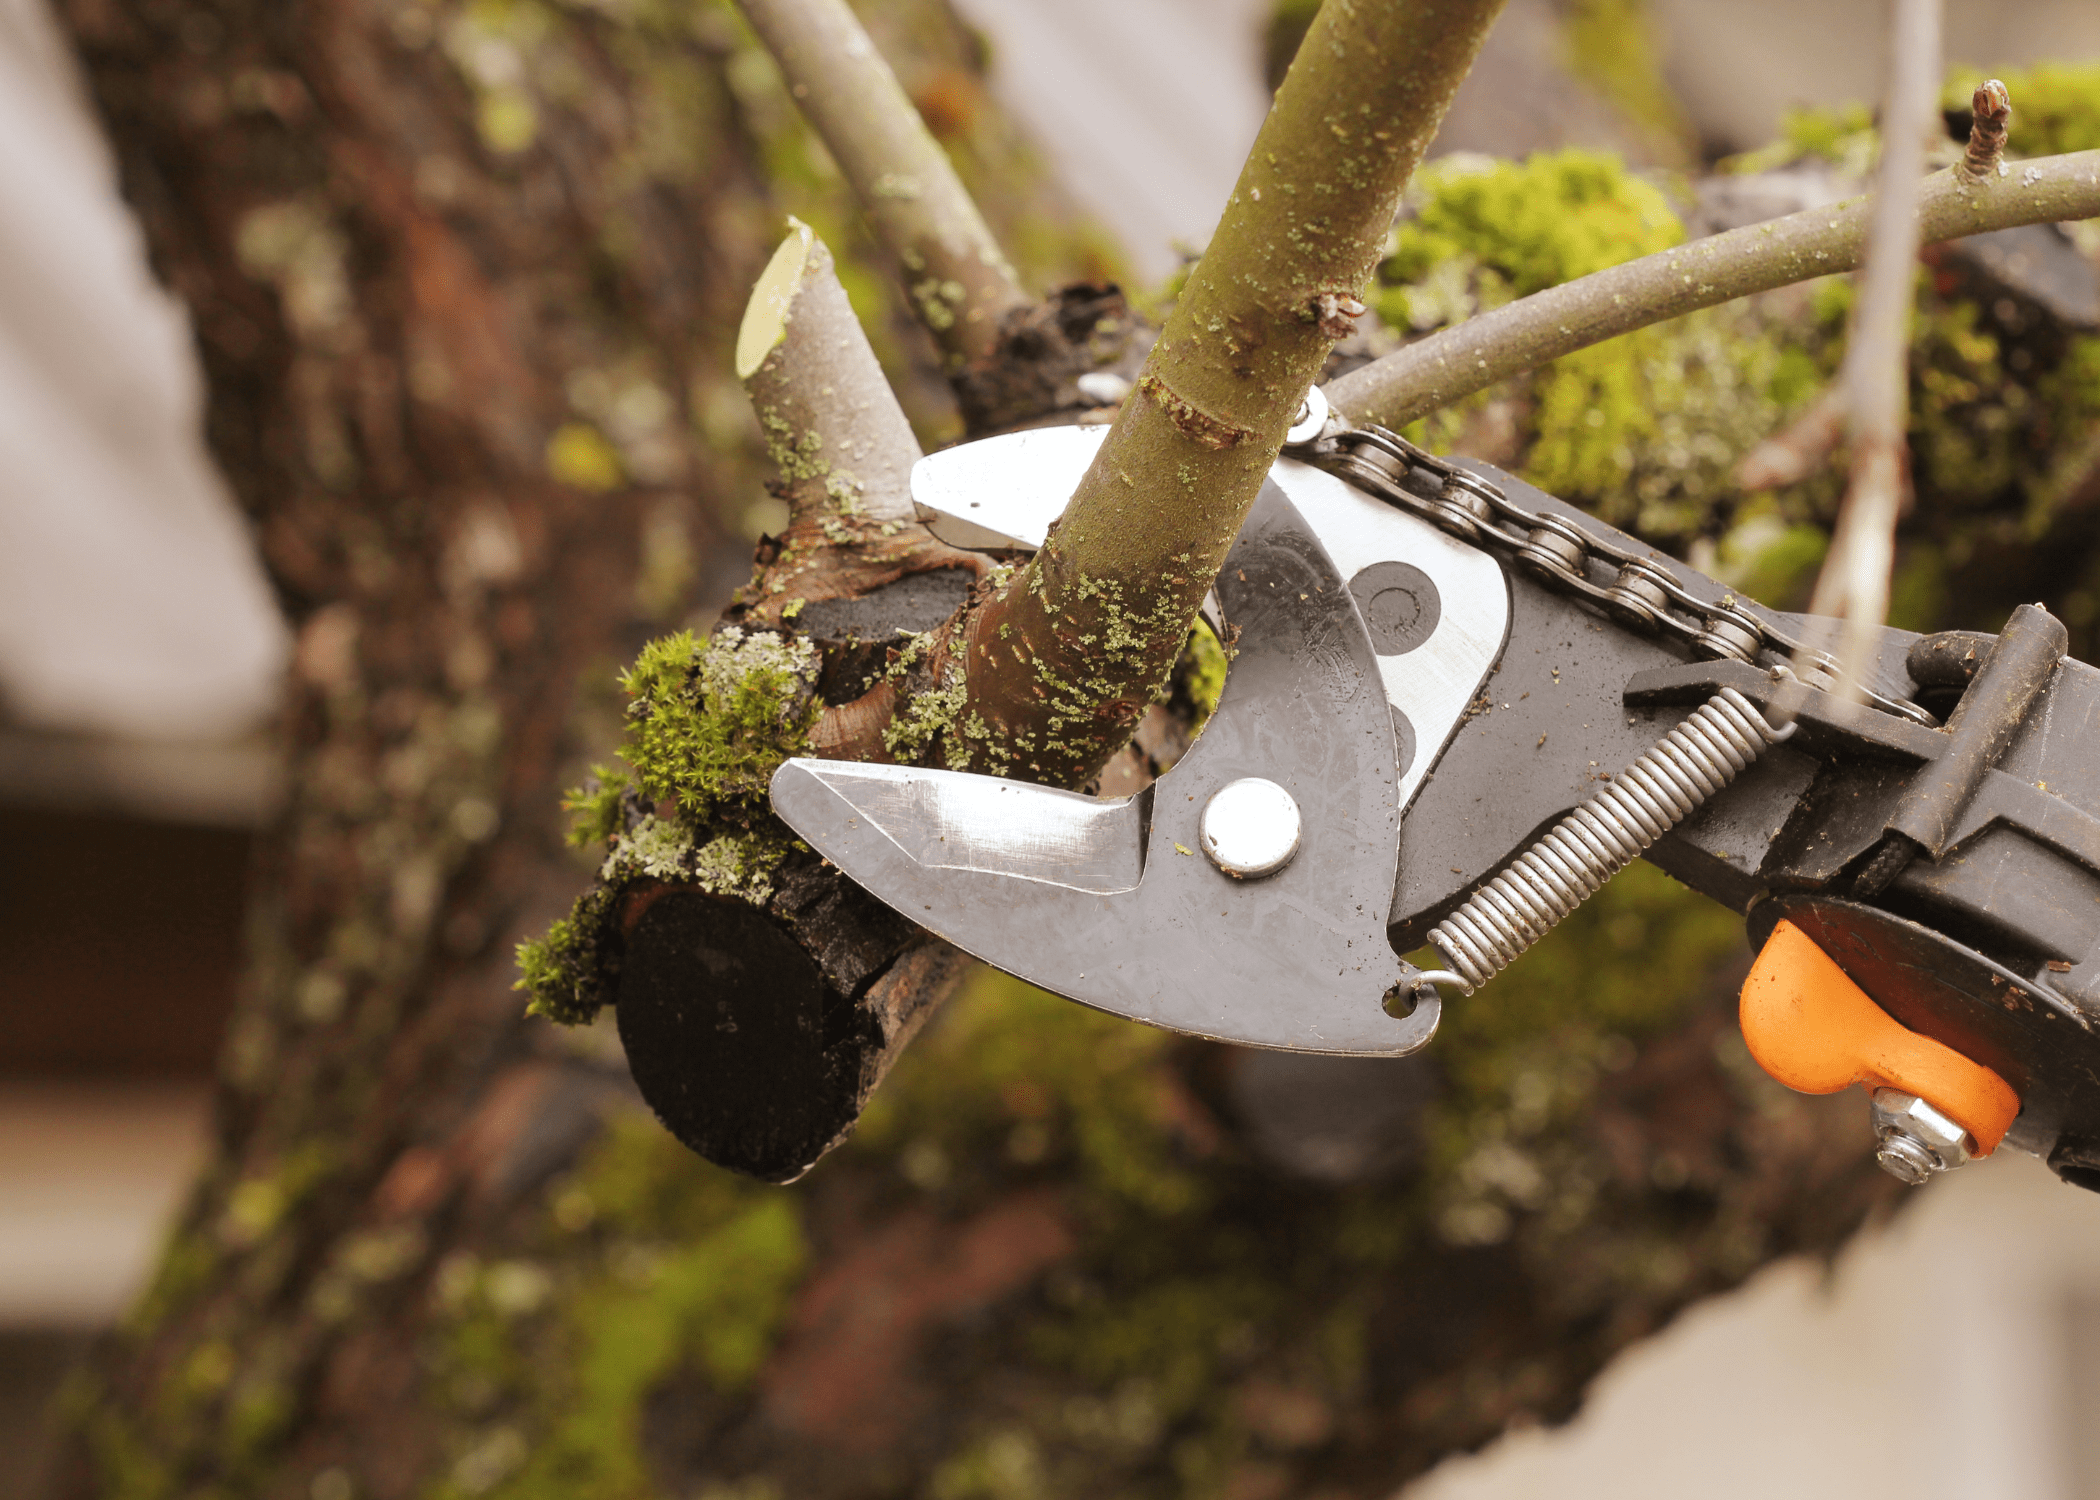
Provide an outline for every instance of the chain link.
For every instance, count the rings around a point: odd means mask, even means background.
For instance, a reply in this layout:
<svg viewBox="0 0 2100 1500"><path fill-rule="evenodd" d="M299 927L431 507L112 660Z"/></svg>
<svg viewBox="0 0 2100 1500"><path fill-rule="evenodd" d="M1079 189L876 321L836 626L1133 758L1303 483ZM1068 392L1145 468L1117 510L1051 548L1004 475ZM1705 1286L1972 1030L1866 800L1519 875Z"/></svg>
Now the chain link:
<svg viewBox="0 0 2100 1500"><path fill-rule="evenodd" d="M1841 669L1835 658L1742 607L1731 592L1712 602L1700 600L1684 587L1660 558L1636 552L1578 518L1528 510L1508 499L1500 487L1380 426L1330 428L1324 434L1285 450L1505 561L1553 591L1582 599L1633 632L1666 638L1700 660L1732 659L1756 665L1761 654L1773 657L1813 688L1835 689ZM1864 697L1874 707L1932 728L1940 721L1912 700L1885 694L1861 684ZM1609 584L1592 575L1599 569L1612 575Z"/></svg>

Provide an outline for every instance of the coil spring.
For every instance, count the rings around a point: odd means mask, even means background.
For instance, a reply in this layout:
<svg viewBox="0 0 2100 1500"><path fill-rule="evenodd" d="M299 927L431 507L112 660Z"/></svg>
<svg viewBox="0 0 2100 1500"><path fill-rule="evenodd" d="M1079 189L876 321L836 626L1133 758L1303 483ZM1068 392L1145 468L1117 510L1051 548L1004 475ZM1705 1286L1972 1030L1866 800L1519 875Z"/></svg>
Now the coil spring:
<svg viewBox="0 0 2100 1500"><path fill-rule="evenodd" d="M1735 689L1722 689L1629 766L1603 792L1571 813L1432 930L1428 938L1456 972L1423 977L1454 980L1469 993L1513 961L1661 836L1726 787L1770 745L1791 737L1796 725L1776 729Z"/></svg>

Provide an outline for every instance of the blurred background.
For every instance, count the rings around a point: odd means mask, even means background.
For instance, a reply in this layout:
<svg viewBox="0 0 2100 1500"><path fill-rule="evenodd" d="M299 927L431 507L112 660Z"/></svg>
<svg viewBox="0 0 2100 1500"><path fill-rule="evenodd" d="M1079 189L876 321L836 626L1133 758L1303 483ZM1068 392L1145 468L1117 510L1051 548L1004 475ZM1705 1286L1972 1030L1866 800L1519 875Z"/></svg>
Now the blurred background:
<svg viewBox="0 0 2100 1500"><path fill-rule="evenodd" d="M233 1001L252 838L282 795L270 734L290 642L246 529L201 445L201 381L185 317L153 279L73 64L39 0L0 0L0 761L0 1495L34 1496L47 1455L39 1416L68 1366L140 1291L207 1142L209 1082ZM1419 1480L1407 1493L1427 1497L1853 1495L1870 1486L1910 1496L2100 1496L2100 1203L2019 1158L1963 1171L1888 1228L1860 1237L1834 1265L1782 1262L1617 1361L1571 1425L1512 1434ZM989 44L991 86L1071 199L1105 225L1137 284L1160 283L1205 236L1263 113L1278 16L1265 0L956 0ZM1638 164L1687 169L1767 143L1790 108L1871 99L1878 90L1882 7L1873 0L1653 0L1647 18L1670 103L1647 111L1579 66L1580 5L1512 0L1437 147L1514 156L1565 144L1613 148ZM1989 68L2100 57L2100 9L2087 0L1956 0L1948 6L1948 63ZM733 517L697 564L708 615L742 574L748 545Z"/></svg>

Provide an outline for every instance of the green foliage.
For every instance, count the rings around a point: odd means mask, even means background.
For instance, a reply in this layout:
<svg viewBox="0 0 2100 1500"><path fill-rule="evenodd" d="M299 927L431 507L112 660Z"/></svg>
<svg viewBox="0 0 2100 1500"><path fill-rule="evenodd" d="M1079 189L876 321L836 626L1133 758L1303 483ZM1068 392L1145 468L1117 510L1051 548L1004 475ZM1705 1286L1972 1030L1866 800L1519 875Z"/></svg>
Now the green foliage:
<svg viewBox="0 0 2100 1500"><path fill-rule="evenodd" d="M2079 62L2043 62L2027 68L1997 73L2006 86L2013 105L2007 144L2012 152L2027 157L2100 149L2100 61ZM1949 108L1968 110L1973 90L1987 75L1973 70L1958 70L1948 85L1943 101Z"/></svg>
<svg viewBox="0 0 2100 1500"><path fill-rule="evenodd" d="M645 1401L668 1378L683 1376L726 1398L746 1391L770 1350L808 1257L798 1199L699 1162L644 1115L619 1115L580 1167L555 1186L536 1254L485 1264L461 1254L439 1268L436 1291L441 1310L433 1353L438 1385L461 1427L462 1439L450 1471L430 1492L434 1500L483 1494L497 1500L562 1500L582 1494L605 1500L647 1500L659 1492L647 1470L640 1440Z"/></svg>

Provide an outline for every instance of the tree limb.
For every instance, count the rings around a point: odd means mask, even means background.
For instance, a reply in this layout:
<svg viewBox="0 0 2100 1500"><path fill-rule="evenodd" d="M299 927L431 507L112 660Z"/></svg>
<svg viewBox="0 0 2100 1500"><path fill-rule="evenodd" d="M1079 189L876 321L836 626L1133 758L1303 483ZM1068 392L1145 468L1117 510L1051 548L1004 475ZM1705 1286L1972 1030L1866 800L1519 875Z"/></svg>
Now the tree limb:
<svg viewBox="0 0 2100 1500"><path fill-rule="evenodd" d="M617 1018L635 1080L668 1129L711 1160L768 1180L791 1181L843 1138L896 1057L967 966L961 954L884 907L786 836L764 805L764 780L782 756L805 748L839 758L879 758L897 695L885 662L894 634L935 625L987 565L980 555L947 548L913 518L908 476L921 451L836 277L828 250L806 225L794 223L749 298L735 359L780 476L771 486L792 508L787 534L762 545L754 578L705 650L683 636L650 649L694 665L662 689L663 671L638 668L627 678L641 735L700 693L700 712L746 757L768 736L763 760L734 775L696 763L689 776L665 777L632 731L623 755L636 770L639 796L624 796L597 898L608 906L598 937L616 977ZM718 649L770 664L777 701L766 706L707 685ZM952 593L916 618L885 592L907 574L962 568ZM869 647L825 626L825 605L848 600ZM786 622L810 636L744 635L740 627Z"/></svg>
<svg viewBox="0 0 2100 1500"><path fill-rule="evenodd" d="M1889 79L1883 109L1882 151L1876 179L1865 257L1840 377L1851 439L1851 476L1827 557L1811 599L1813 614L1845 617L1839 658L1842 689L1856 695L1860 676L1887 610L1896 524L1909 495L1905 440L1909 377L1909 319L1914 296L1920 230L1917 201L1940 64L1940 0L1897 0L1892 16Z"/></svg>
<svg viewBox="0 0 2100 1500"><path fill-rule="evenodd" d="M1609 338L1743 296L1858 267L1866 237L1870 201L1862 197L1721 233L1551 288L1440 331L1324 386L1330 405L1354 421L1397 427L1503 380ZM2100 216L2100 150L2029 160L2008 174L1977 181L1959 167L1933 174L1920 185L1917 224L1921 242L1931 243L2028 224L2068 221Z"/></svg>
<svg viewBox="0 0 2100 1500"><path fill-rule="evenodd" d="M791 94L850 182L879 238L898 259L913 308L955 366L982 358L993 352L1003 315L1030 302L958 175L845 0L738 0L744 15L781 68Z"/></svg>
<svg viewBox="0 0 2100 1500"><path fill-rule="evenodd" d="M1169 668L1279 449L1284 432L1335 342L1348 332L1403 191L1503 0L1334 0L1322 6L1280 89L1216 231L1060 526L1022 574L964 623L948 647L965 661L966 700L944 748L949 762L1055 783L1082 784L1120 747Z"/></svg>
<svg viewBox="0 0 2100 1500"><path fill-rule="evenodd" d="M807 226L791 220L791 228L752 292L739 333L736 364L779 476L768 487L790 505L790 524L762 558L761 578L740 596L738 618L778 626L812 603L864 594L909 573L960 567L980 575L988 566L980 554L948 548L917 522L909 493L910 471L922 452L836 275L830 251Z"/></svg>

